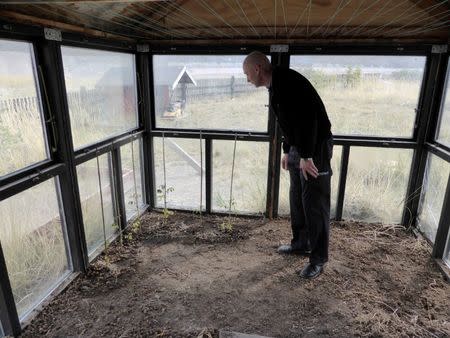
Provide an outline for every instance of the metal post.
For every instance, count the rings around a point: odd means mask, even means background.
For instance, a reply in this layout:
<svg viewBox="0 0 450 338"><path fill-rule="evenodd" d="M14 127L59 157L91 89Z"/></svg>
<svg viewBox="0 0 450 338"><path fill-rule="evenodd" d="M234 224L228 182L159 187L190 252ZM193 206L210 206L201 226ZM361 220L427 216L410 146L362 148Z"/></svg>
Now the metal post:
<svg viewBox="0 0 450 338"><path fill-rule="evenodd" d="M206 202L206 213L210 214L212 209L212 182L213 168L212 164L213 160L213 142L211 138L206 138L205 141L205 176Z"/></svg>
<svg viewBox="0 0 450 338"><path fill-rule="evenodd" d="M44 88L46 97L48 101L44 108L49 116L52 123L55 123L56 144L51 145L56 150L53 156L54 160L65 165L65 169L59 177L61 192L61 196L63 201L69 246L73 269L76 271L85 271L89 261L88 259L86 243L83 225L83 221L74 155L69 112L64 79L61 50L59 42L44 40L37 46L38 58L40 62L39 66L42 71L43 78L40 78L40 84Z"/></svg>
<svg viewBox="0 0 450 338"><path fill-rule="evenodd" d="M19 336L21 332L21 327L14 299L13 294L8 275L6 264L3 253L3 251L0 244L0 319L5 336Z"/></svg>
<svg viewBox="0 0 450 338"><path fill-rule="evenodd" d="M438 119L442 94L445 80L446 70L446 59L443 54L431 54L427 60L424 82L422 86L417 118L416 119L416 130L414 134L416 139L416 148L413 156L407 192L405 205L402 218L402 225L406 226L415 225L417 218L418 208L428 155L426 148L426 142L434 140L436 132L436 126Z"/></svg>
<svg viewBox="0 0 450 338"><path fill-rule="evenodd" d="M270 136L269 153L269 164L268 173L267 190L266 213L267 218L273 218L278 216L279 189L280 177L281 147L281 132L277 122L273 113L269 113L269 126L268 131ZM289 67L289 63L290 57L287 51L271 53L271 60L272 66ZM269 103L269 112L270 110L270 101Z"/></svg>
<svg viewBox="0 0 450 338"><path fill-rule="evenodd" d="M342 153L341 158L339 183L337 201L336 205L336 209L335 220L338 221L342 220L343 208L344 200L345 196L346 184L348 169L349 158L350 152L350 146L344 145L342 148Z"/></svg>
<svg viewBox="0 0 450 338"><path fill-rule="evenodd" d="M445 195L442 207L441 212L439 223L437 231L433 248L432 256L435 258L442 259L443 257L445 248L449 234L450 226L450 173L449 175Z"/></svg>
<svg viewBox="0 0 450 338"><path fill-rule="evenodd" d="M115 215L119 217L119 224L117 224L120 228L119 230L121 231L125 229L127 225L126 210L125 206L124 189L122 168L120 147L117 147L111 152L112 156L112 161L108 163L112 163L112 173L114 185L113 189L114 193L117 203L113 203L114 209L119 209L114 211Z"/></svg>
<svg viewBox="0 0 450 338"><path fill-rule="evenodd" d="M152 123L155 112L155 108L153 96L153 75L151 57L148 53L137 53L137 68L139 92L139 120L144 129L144 134L142 139L143 145L143 163L145 187L145 203L149 205L151 208L155 207L155 197L154 184L155 180L154 176L153 153L153 144L151 134L153 123Z"/></svg>

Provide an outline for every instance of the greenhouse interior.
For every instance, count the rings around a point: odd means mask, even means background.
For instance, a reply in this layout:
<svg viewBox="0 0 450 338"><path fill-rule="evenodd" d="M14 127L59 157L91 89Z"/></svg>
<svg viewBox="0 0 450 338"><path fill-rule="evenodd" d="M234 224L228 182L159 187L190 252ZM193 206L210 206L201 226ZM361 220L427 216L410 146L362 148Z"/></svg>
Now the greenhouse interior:
<svg viewBox="0 0 450 338"><path fill-rule="evenodd" d="M448 0L77 0L5 0L0 2L0 233L0 336L181 337L450 337L450 102L449 31L450 6ZM332 126L330 258L318 279L303 280L298 273L308 260L302 256L278 254L276 247L291 240L290 173L282 168L283 134L271 109L268 88L250 84L243 70L243 61L253 51L263 52L275 68L291 68L306 77L320 95Z"/></svg>

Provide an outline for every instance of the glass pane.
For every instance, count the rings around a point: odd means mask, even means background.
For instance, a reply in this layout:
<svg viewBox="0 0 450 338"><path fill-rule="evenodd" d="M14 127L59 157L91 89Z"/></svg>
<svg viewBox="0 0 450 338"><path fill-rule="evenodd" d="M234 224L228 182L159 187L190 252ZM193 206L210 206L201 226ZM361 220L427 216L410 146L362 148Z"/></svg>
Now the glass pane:
<svg viewBox="0 0 450 338"><path fill-rule="evenodd" d="M342 146L336 146L336 144L333 148L333 156L331 162L333 173L331 181L330 211L330 218L335 218L336 213L336 209L338 189L340 170L340 166L342 151ZM289 195L290 179L288 171L281 169L280 176L279 203L278 212L280 216L290 215Z"/></svg>
<svg viewBox="0 0 450 338"><path fill-rule="evenodd" d="M70 266L66 252L64 231L65 227L64 218L61 212L62 208L60 204L58 183L56 179L50 179L42 183L16 195L0 202L0 239L19 316L22 319L56 287L69 272Z"/></svg>
<svg viewBox="0 0 450 338"><path fill-rule="evenodd" d="M242 62L246 56L228 55L155 55L153 59L156 120L156 126L163 128L219 129L253 131L266 132L268 124L268 92L266 88L256 88L248 83L242 69Z"/></svg>
<svg viewBox="0 0 450 338"><path fill-rule="evenodd" d="M0 139L1 143L0 152L0 176L2 176L48 158L45 130L43 126L41 99L37 86L36 66L34 62L34 51L31 43L4 40L0 40Z"/></svg>
<svg viewBox="0 0 450 338"><path fill-rule="evenodd" d="M450 164L438 157L432 154L429 154L424 180L421 199L419 207L418 219L419 229L430 241L434 242L439 222L443 204L445 192L450 171Z"/></svg>
<svg viewBox="0 0 450 338"><path fill-rule="evenodd" d="M297 70L310 80L320 94L328 112L334 134L404 137L412 137L416 113L426 58L414 56L341 56L333 55L329 56L305 55L305 56L291 56L291 67Z"/></svg>
<svg viewBox="0 0 450 338"><path fill-rule="evenodd" d="M446 82L442 100L441 113L440 122L440 126L438 130L437 140L442 143L450 147L450 95L449 93L450 89L449 85L450 71L450 62L449 62L447 70Z"/></svg>
<svg viewBox="0 0 450 338"><path fill-rule="evenodd" d="M238 141L236 145L235 164L233 176L232 197L232 212L251 213L264 213L266 209L266 205L269 144L260 142ZM233 157L234 141L220 141L213 141L213 170L212 207L214 211L228 212L230 200L230 191Z"/></svg>
<svg viewBox="0 0 450 338"><path fill-rule="evenodd" d="M112 174L110 153L99 156L99 167L97 164L97 159L95 158L77 166L77 172L85 235L89 254L93 259L92 255L98 247L107 243L118 229L118 224L114 214L115 207L113 204L115 201L113 195ZM100 183L99 180L99 172L100 174ZM103 216L104 218L104 226L103 223Z"/></svg>
<svg viewBox="0 0 450 338"><path fill-rule="evenodd" d="M450 268L450 230L448 235L446 247L444 253L444 261Z"/></svg>
<svg viewBox="0 0 450 338"><path fill-rule="evenodd" d="M166 200L166 207L170 208L196 210L200 210L200 196L202 197L202 209L205 208L205 141L200 145L200 139L164 138L164 143L162 138L154 138L154 155L156 198L156 206L164 209ZM202 194L200 195L200 189L202 184ZM166 182L164 182L164 174L166 177ZM163 154L163 144L164 146L164 157ZM199 156L202 152L202 158ZM201 180L201 173L203 177Z"/></svg>
<svg viewBox="0 0 450 338"><path fill-rule="evenodd" d="M135 64L135 57L131 54L112 52L81 48L61 47L62 52L65 80L68 100L74 148L79 148L137 127L138 123L137 114L137 98Z"/></svg>
<svg viewBox="0 0 450 338"><path fill-rule="evenodd" d="M351 147L349 161L344 202L343 219L352 219L369 222L396 223L400 224L404 205L413 151L408 149L367 148L359 147Z"/></svg>
<svg viewBox="0 0 450 338"><path fill-rule="evenodd" d="M128 221L130 219L139 212L140 208L144 205L143 190L144 185L142 181L143 179L141 163L142 151L142 141L139 139L121 147L122 175L124 195L125 199L126 217Z"/></svg>

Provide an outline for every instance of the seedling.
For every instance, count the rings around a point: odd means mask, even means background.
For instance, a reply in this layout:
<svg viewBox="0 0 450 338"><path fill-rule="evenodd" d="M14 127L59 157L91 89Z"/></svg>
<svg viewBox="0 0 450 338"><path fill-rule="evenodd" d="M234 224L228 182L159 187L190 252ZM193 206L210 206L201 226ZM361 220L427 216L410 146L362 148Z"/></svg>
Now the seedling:
<svg viewBox="0 0 450 338"><path fill-rule="evenodd" d="M165 185L160 185L158 189L157 190L157 196L158 200L162 200L164 201L163 218L166 219L171 215L173 215L173 212L167 209L167 198L168 194L174 191L174 188L172 187L168 187L167 189Z"/></svg>
<svg viewBox="0 0 450 338"><path fill-rule="evenodd" d="M235 164L236 150L237 138L237 134L235 134L235 139L234 143L233 156L232 167L230 185L230 195L228 207L228 219L225 221L220 225L220 230L228 232L232 232L234 226L232 222L231 213L232 215L232 210L235 210L235 201L233 198L233 193L232 195L233 190L234 172Z"/></svg>

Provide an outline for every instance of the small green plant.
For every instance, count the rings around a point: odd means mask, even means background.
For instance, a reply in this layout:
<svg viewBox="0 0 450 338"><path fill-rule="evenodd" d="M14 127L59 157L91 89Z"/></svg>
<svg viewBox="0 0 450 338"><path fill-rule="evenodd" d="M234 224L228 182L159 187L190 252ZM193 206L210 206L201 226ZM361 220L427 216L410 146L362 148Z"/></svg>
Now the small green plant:
<svg viewBox="0 0 450 338"><path fill-rule="evenodd" d="M163 217L165 220L169 218L170 215L173 215L173 212L167 209L167 198L168 194L174 191L174 188L172 187L167 187L163 184L162 186L161 184L157 190L157 196L158 200L163 200L164 202Z"/></svg>
<svg viewBox="0 0 450 338"><path fill-rule="evenodd" d="M104 252L104 259L103 259L105 263L106 266L109 266L111 262L109 255L107 250L105 251Z"/></svg>
<svg viewBox="0 0 450 338"><path fill-rule="evenodd" d="M231 233L233 230L234 226L232 222L231 223L231 218L227 218L226 220L219 225L220 230L224 232L228 232Z"/></svg>
<svg viewBox="0 0 450 338"><path fill-rule="evenodd" d="M169 218L170 216L174 214L174 212L169 210L166 208L164 208L163 211L163 217L165 220Z"/></svg>
<svg viewBox="0 0 450 338"><path fill-rule="evenodd" d="M118 223L114 223L111 225L114 230L119 232L119 237L120 245L123 245L123 232Z"/></svg>
<svg viewBox="0 0 450 338"><path fill-rule="evenodd" d="M232 221L232 217L231 214L233 210L233 213L236 209L235 208L235 202L233 198L231 205L232 206L230 210L229 208L229 214L224 222L222 222L219 226L220 230L225 232L229 232L231 233L233 231L234 225Z"/></svg>
<svg viewBox="0 0 450 338"><path fill-rule="evenodd" d="M138 233L140 231L142 223L141 222L140 218L138 217L130 226L129 230L124 236L124 238L128 241L132 241L134 237L134 234Z"/></svg>
<svg viewBox="0 0 450 338"><path fill-rule="evenodd" d="M227 205L225 201L219 194L218 202L222 204L222 206L228 209L228 218L219 226L222 231L228 232L232 232L234 227L233 225L231 216L233 211L235 211L236 207L236 203L234 198L233 197L233 188L234 174L235 164L236 152L237 136L235 135L233 154L232 167L231 174L230 187L230 191L228 204Z"/></svg>
<svg viewBox="0 0 450 338"><path fill-rule="evenodd" d="M138 218L132 223L131 227L131 231L134 233L136 233L140 230L141 226L141 223L142 225L140 218Z"/></svg>

